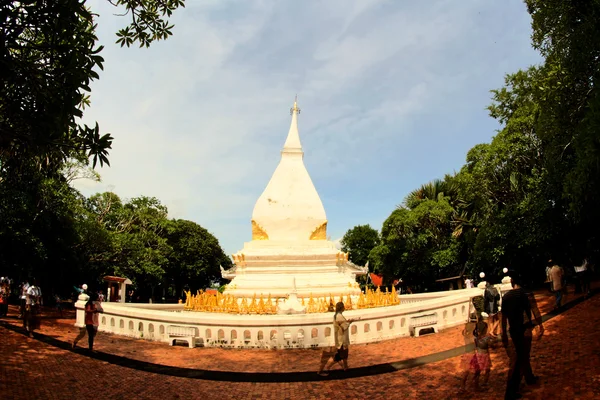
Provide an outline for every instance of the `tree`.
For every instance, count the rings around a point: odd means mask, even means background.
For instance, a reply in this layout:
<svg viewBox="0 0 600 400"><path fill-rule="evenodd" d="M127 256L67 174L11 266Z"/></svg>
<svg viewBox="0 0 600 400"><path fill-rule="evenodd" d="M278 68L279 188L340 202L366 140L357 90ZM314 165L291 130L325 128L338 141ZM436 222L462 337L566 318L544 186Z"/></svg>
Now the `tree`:
<svg viewBox="0 0 600 400"><path fill-rule="evenodd" d="M105 266L105 270L97 269L98 275L115 275L128 277L138 287L150 291L163 281L168 260L168 256L172 250L165 237L168 223L167 216L167 210L157 198L142 197L134 198L124 204L114 193L106 193L92 196L89 202L89 209L96 216L96 220L110 233L110 246L105 249L106 253L98 258L99 265Z"/></svg>
<svg viewBox="0 0 600 400"><path fill-rule="evenodd" d="M401 208L395 209L382 226L381 243L372 250L369 256L375 271L391 278L400 278L416 287L425 288L430 287L443 270L456 265L459 261L460 245L452 233L451 218L454 211L447 200L442 199L438 201L430 200L424 200L413 209Z"/></svg>
<svg viewBox="0 0 600 400"><path fill-rule="evenodd" d="M177 8L185 6L185 0L107 0L116 7L122 7L126 9L123 15L131 17L131 23L117 32L118 40L119 45L128 47L132 44L138 42L141 47L149 47L153 41L166 39L171 35L174 25L170 25L168 20L163 19L164 16L170 17Z"/></svg>
<svg viewBox="0 0 600 400"><path fill-rule="evenodd" d="M457 188L451 175L447 175L442 179L436 179L423 185L419 188L409 193L405 198L403 202L403 206L413 209L425 200L432 200L436 201L444 199L449 200L457 198Z"/></svg>
<svg viewBox="0 0 600 400"><path fill-rule="evenodd" d="M527 0L528 10L532 17L532 44L546 59L541 69L542 78L537 86L540 108L537 129L544 148L548 187L558 207L568 216L569 225L563 230L572 241L581 244L578 249L573 249L573 256L580 259L588 251L599 248L600 236L595 233L600 222L600 212L597 207L600 189L600 140L598 136L600 93L598 89L600 53L600 27L597 22L600 17L600 3L596 0L580 0L572 2Z"/></svg>
<svg viewBox="0 0 600 400"><path fill-rule="evenodd" d="M525 0L532 19L532 43L545 59L542 64L507 75L504 87L493 91L492 103L489 107L490 115L501 123L501 128L491 142L474 146L468 153L465 164L458 174L425 184L407 196L403 205L393 212L382 228L382 244L373 249L369 257L375 268L390 274L411 275L425 283L447 263L438 261L458 259L460 263L467 262L472 272L485 271L488 276L499 277L501 269L509 266L531 282L543 280L545 261L550 257L562 264L572 264L600 248L600 236L596 233L600 218L600 128L598 80L600 76L600 3L596 0L581 0L569 2L558 0ZM448 220L434 217L446 208L445 203L453 210L450 217L454 241L440 233L448 230ZM410 271L413 265L420 271ZM424 271L421 277L414 273Z"/></svg>
<svg viewBox="0 0 600 400"><path fill-rule="evenodd" d="M0 247L0 271L3 276L10 276L19 280L37 278L45 285L47 295L51 294L51 288L59 290L73 280L77 280L80 275L78 251L78 236L77 221L78 211L82 203L82 196L70 187L61 175L46 176L39 174L36 168L23 169L22 177L9 185L5 183L0 184Z"/></svg>
<svg viewBox="0 0 600 400"><path fill-rule="evenodd" d="M462 204L463 214L462 225L456 225L455 233L467 234L463 239L463 256L474 272L483 271L489 276L501 277L501 270L505 267L520 269L524 275L533 278L536 274L534 266L542 267L558 225L561 221L561 215L554 210L544 182L546 174L544 167L542 144L537 134L536 123L539 107L536 95L536 86L540 73L538 67L506 76L506 87L493 91L493 104L489 107L490 115L502 123L503 127L489 144L481 144L472 148L467 155L466 164L454 178Z"/></svg>
<svg viewBox="0 0 600 400"><path fill-rule="evenodd" d="M174 292L180 294L185 286L195 289L202 289L214 282L220 282L220 265L227 269L231 266L231 262L221 248L217 239L205 229L192 221L167 219L167 208L156 198L140 197L124 202L114 193L107 192L91 196L86 203L87 216L80 218L79 228L83 237L82 242L88 243L84 251L87 270L98 280L105 275L119 275L131 279L140 294L145 297L152 297L159 286L164 288L162 296L166 295L167 289L174 286Z"/></svg>
<svg viewBox="0 0 600 400"><path fill-rule="evenodd" d="M166 236L168 244L172 249L168 257L165 280L170 284L174 284L176 288L176 293L181 294L183 286L188 286L191 290L204 289L214 282L221 282L220 266L227 269L231 268L232 263L220 246L218 240L204 228L194 222L180 219L174 219L168 224Z"/></svg>
<svg viewBox="0 0 600 400"><path fill-rule="evenodd" d="M0 77L0 180L7 175L18 176L23 168L32 165L49 170L58 170L63 162L70 157L83 153L92 158L93 163L108 164L108 153L113 139L110 134L101 134L97 123L91 127L79 123L84 107L89 104L90 82L99 78L98 70L103 68L103 59L100 55L103 46L97 46L96 27L92 12L87 8L85 0L41 0L37 1L5 1L0 8L0 68L3 72ZM171 15L174 10L185 5L183 0L108 0L117 7L123 7L132 19L130 24L118 32L118 44L129 46L135 42L147 47L155 40L165 39L170 35L172 27L162 17Z"/></svg>
<svg viewBox="0 0 600 400"><path fill-rule="evenodd" d="M358 225L346 232L341 241L342 251L349 253L349 258L355 265L364 266L368 261L369 254L373 248L379 244L380 240L378 231L367 224L368 225Z"/></svg>
<svg viewBox="0 0 600 400"><path fill-rule="evenodd" d="M96 45L95 27L92 15L81 2L74 0L51 0L45 1L6 2L2 8L2 29L3 35L0 64L4 72L1 76L0 107L0 161L3 173L18 174L23 163L32 162L40 168L57 169L63 161L75 152L84 152L93 157L94 162L107 163L107 152L112 142L111 135L100 136L98 126L93 127L77 124L77 118L83 117L82 109L88 100L87 94L91 81L98 78L97 68L103 69L103 59L99 54L103 47Z"/></svg>

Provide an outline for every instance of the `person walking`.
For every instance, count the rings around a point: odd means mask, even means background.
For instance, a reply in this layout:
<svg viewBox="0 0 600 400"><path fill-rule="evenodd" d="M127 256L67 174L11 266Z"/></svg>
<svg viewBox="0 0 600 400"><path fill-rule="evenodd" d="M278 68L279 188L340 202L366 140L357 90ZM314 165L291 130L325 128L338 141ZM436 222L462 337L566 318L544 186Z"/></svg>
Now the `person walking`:
<svg viewBox="0 0 600 400"><path fill-rule="evenodd" d="M335 312L333 322L334 334L336 350L336 354L324 371L320 371L320 375L327 376L332 366L337 362L342 363L344 371L347 371L348 367L347 361L349 352L349 333L350 325L354 320L344 318L343 313L345 307L343 302L338 302L335 308Z"/></svg>
<svg viewBox="0 0 600 400"><path fill-rule="evenodd" d="M28 289L30 285L29 285L28 281L25 281L21 284L20 289L20 298L19 296L20 301L19 318L23 318L24 319L26 308L27 289ZM25 327L25 322L23 319L23 327Z"/></svg>
<svg viewBox="0 0 600 400"><path fill-rule="evenodd" d="M488 281L486 284L486 288L484 294L484 310L488 315L489 331L491 335L498 336L499 334L499 314L498 316L499 309L498 305L500 300L500 295L498 291L491 282Z"/></svg>
<svg viewBox="0 0 600 400"><path fill-rule="evenodd" d="M579 284L584 297L589 297L590 293L589 271L589 261L587 257L585 257L582 264L583 265L574 267Z"/></svg>
<svg viewBox="0 0 600 400"><path fill-rule="evenodd" d="M8 312L8 304L10 293L10 279L2 277L0 280L0 317L7 316Z"/></svg>
<svg viewBox="0 0 600 400"><path fill-rule="evenodd" d="M23 319L23 325L27 332L29 336L33 336L33 331L40 328L40 318L42 299L42 294L41 290L37 284L37 281L33 281L35 282L27 288L26 295L26 302L25 311Z"/></svg>
<svg viewBox="0 0 600 400"><path fill-rule="evenodd" d="M532 313L531 299L533 295L525 291L521 286L521 279L515 274L511 274L511 281L513 289L507 292L502 299L502 341L509 357L509 367L505 399L518 399L522 397L518 392L521 380L524 375L527 384L532 385L538 382L538 378L533 373L530 362L530 354L532 339L532 333L534 326L538 327L539 339L543 335L544 329L541 323L541 317L538 312ZM509 333L511 338L513 346L509 349L508 337Z"/></svg>
<svg viewBox="0 0 600 400"><path fill-rule="evenodd" d="M475 346L478 371L475 377L475 387L479 389L479 376L483 374L483 382L480 384L485 387L488 385L492 364L490 354L490 349L498 342L498 338L488 333L489 326L483 319L477 323L475 333Z"/></svg>
<svg viewBox="0 0 600 400"><path fill-rule="evenodd" d="M467 389L467 383L470 375L474 374L473 383L477 391L479 389L478 384L478 374L479 368L474 346L476 335L476 324L478 323L470 318L466 323L461 333L464 340L464 353L461 358L461 381L459 393L463 394Z"/></svg>
<svg viewBox="0 0 600 400"><path fill-rule="evenodd" d="M88 339L88 347L90 351L93 351L94 338L95 338L97 326L96 325L95 314L99 312L94 302L96 300L96 296L90 296L85 306L85 315L84 319L85 327L81 327L79 333L72 343L73 350L76 346L78 341L82 339L87 331Z"/></svg>
<svg viewBox="0 0 600 400"><path fill-rule="evenodd" d="M552 282L552 287L556 297L555 310L557 310L561 307L562 303L563 291L563 282L564 272L562 268L558 265L554 264L550 270L550 275Z"/></svg>

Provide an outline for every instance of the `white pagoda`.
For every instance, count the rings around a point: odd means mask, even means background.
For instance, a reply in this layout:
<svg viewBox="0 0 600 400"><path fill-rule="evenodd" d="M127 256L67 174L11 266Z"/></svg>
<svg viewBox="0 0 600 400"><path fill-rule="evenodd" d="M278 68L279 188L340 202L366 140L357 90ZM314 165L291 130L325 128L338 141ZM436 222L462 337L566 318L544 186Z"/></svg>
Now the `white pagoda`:
<svg viewBox="0 0 600 400"><path fill-rule="evenodd" d="M323 205L303 162L303 153L298 130L298 116L300 111L296 101L291 109L291 126L281 154L281 160L265 189L255 204L252 216L252 241L245 243L243 249L232 256L235 266L228 271L222 270L223 278L232 280L224 292L240 298L248 298L261 295L279 298L294 294L299 297L322 296L358 295L360 290L355 277L366 273L367 268L356 266L348 261L348 254L339 251L333 242L327 240L327 219Z"/></svg>

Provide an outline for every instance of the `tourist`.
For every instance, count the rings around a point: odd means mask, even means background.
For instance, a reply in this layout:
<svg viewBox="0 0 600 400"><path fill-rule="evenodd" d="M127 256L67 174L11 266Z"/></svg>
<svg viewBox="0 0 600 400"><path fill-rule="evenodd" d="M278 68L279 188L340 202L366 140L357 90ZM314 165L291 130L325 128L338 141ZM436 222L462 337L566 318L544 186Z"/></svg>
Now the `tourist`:
<svg viewBox="0 0 600 400"><path fill-rule="evenodd" d="M478 381L480 374L483 374L483 379L482 386L487 386L491 369L490 349L494 346L498 339L488 333L488 323L482 320L478 322L474 333L475 341L475 346L477 365L477 372L474 377L476 390L479 388Z"/></svg>
<svg viewBox="0 0 600 400"><path fill-rule="evenodd" d="M471 373L477 376L479 369L477 359L474 349L474 345L476 324L472 319L469 319L461 333L464 340L464 354L462 355L461 362L462 376L460 390L462 392L466 391L466 384ZM477 383L474 378L474 383L478 390Z"/></svg>
<svg viewBox="0 0 600 400"><path fill-rule="evenodd" d="M465 282L465 287L468 289L476 287L474 285L474 284L473 280L469 278L466 278L464 282Z"/></svg>
<svg viewBox="0 0 600 400"><path fill-rule="evenodd" d="M322 351L319 370L318 375L324 376L328 376L328 372L324 372L324 370L326 366L329 361L334 360L334 358L337 352L335 346L331 346L326 348Z"/></svg>
<svg viewBox="0 0 600 400"><path fill-rule="evenodd" d="M98 293L98 300L100 303L104 301L105 299L105 297L102 290L101 289Z"/></svg>
<svg viewBox="0 0 600 400"><path fill-rule="evenodd" d="M33 284L28 286L26 293L26 300L25 313L23 319L24 327L30 336L33 336L33 331L40 328L40 318L42 299L42 294L41 290L37 284L35 279Z"/></svg>
<svg viewBox="0 0 600 400"><path fill-rule="evenodd" d="M563 289L563 281L564 273L563 269L559 266L555 264L550 270L550 275L552 282L552 288L554 293L556 297L555 310L559 309L562 305Z"/></svg>
<svg viewBox="0 0 600 400"><path fill-rule="evenodd" d="M547 286L550 292L553 293L552 281L551 277L550 272L552 265L552 260L550 260L549 259L548 264L545 269L546 279L544 283L548 285Z"/></svg>
<svg viewBox="0 0 600 400"><path fill-rule="evenodd" d="M509 368L505 399L517 399L522 397L518 392L521 380L524 375L527 384L531 385L537 383L538 379L533 373L530 363L530 355L533 326L538 325L540 339L544 332L539 312L532 313L532 307L531 300L534 296L522 289L520 279L514 272L511 276L512 289L503 296L502 303L502 341L509 357ZM508 338L510 332L513 347L509 347Z"/></svg>
<svg viewBox="0 0 600 400"><path fill-rule="evenodd" d="M0 280L0 317L7 316L8 312L8 304L10 293L10 279L3 277Z"/></svg>
<svg viewBox="0 0 600 400"><path fill-rule="evenodd" d="M349 333L350 325L354 320L344 318L343 313L345 307L343 302L338 302L335 308L335 312L333 321L334 335L336 351L334 357L324 371L320 371L320 375L327 376L334 363L341 363L345 372L348 368L347 362L349 350Z"/></svg>
<svg viewBox="0 0 600 400"><path fill-rule="evenodd" d="M489 330L492 335L497 336L499 335L499 314L498 316L499 309L498 305L500 300L500 295L498 291L493 284L488 281L486 284L486 288L484 294L484 310L488 315L488 319L490 326Z"/></svg>
<svg viewBox="0 0 600 400"><path fill-rule="evenodd" d="M95 318L95 314L99 312L94 302L95 300L95 296L90 296L85 306L85 315L84 319L85 327L81 327L79 333L72 343L72 348L76 347L78 341L84 337L87 331L88 339L88 347L90 351L93 351L93 345L97 327L97 323Z"/></svg>
<svg viewBox="0 0 600 400"><path fill-rule="evenodd" d="M582 293L584 294L584 297L588 297L590 294L589 272L589 262L587 256L583 261L582 265L574 267Z"/></svg>
<svg viewBox="0 0 600 400"><path fill-rule="evenodd" d="M63 308L62 301L61 297L57 294L55 294L54 297L56 309L58 311L61 318L63 317Z"/></svg>
<svg viewBox="0 0 600 400"><path fill-rule="evenodd" d="M29 284L27 280L21 284L20 304L19 317L20 318L24 318L25 314L26 307L27 289L29 288ZM23 321L23 325L25 328L25 321Z"/></svg>

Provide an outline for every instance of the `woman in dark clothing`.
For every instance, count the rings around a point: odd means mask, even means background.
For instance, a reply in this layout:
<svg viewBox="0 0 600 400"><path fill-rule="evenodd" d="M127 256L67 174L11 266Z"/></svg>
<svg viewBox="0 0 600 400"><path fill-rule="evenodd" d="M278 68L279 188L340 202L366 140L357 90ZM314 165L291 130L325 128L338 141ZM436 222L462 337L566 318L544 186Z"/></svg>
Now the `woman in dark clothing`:
<svg viewBox="0 0 600 400"><path fill-rule="evenodd" d="M489 331L491 335L497 336L500 334L499 329L499 321L500 321L498 313L499 309L498 305L500 300L500 295L497 289L489 282L487 282L486 287L484 294L484 311L488 314L489 318L488 322L489 324Z"/></svg>

